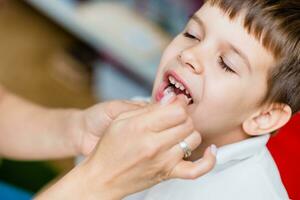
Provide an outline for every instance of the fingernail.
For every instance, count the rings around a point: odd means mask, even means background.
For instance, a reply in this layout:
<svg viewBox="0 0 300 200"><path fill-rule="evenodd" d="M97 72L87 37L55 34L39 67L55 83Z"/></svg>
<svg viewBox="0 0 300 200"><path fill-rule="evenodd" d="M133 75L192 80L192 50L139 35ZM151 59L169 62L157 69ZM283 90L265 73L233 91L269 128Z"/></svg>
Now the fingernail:
<svg viewBox="0 0 300 200"><path fill-rule="evenodd" d="M212 155L213 153L216 157L218 149L216 146L216 145L212 144L210 148Z"/></svg>
<svg viewBox="0 0 300 200"><path fill-rule="evenodd" d="M171 92L171 93L166 94L161 100L160 103L162 105L166 105L170 103L173 98L174 98L175 94Z"/></svg>

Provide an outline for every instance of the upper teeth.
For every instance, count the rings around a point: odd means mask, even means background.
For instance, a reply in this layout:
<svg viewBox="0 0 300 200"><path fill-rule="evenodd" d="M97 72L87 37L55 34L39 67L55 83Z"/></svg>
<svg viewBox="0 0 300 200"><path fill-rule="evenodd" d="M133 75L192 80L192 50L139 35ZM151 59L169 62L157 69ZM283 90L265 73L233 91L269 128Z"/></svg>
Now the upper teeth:
<svg viewBox="0 0 300 200"><path fill-rule="evenodd" d="M184 85L177 81L174 77L170 76L169 75L169 80L171 84L172 84L177 88L181 90L186 92L187 95L188 93L189 92L185 89Z"/></svg>
<svg viewBox="0 0 300 200"><path fill-rule="evenodd" d="M186 95L185 95L189 103L192 102L192 99L189 94L188 90L185 89L184 85L176 80L173 76L169 76L168 78L171 84L182 91L185 92ZM170 86L164 91L164 95L165 95L169 93L173 93L174 92L174 88L171 86Z"/></svg>

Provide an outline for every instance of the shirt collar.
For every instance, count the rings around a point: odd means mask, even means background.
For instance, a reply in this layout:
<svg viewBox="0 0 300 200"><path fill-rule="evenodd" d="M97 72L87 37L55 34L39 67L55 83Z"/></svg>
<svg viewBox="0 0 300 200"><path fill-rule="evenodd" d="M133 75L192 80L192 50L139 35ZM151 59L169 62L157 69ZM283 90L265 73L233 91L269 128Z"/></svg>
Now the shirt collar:
<svg viewBox="0 0 300 200"><path fill-rule="evenodd" d="M270 137L270 134L265 134L265 135L253 137L239 142L223 146L218 149L217 160L217 162L216 167L221 166L232 163L236 161L238 161L243 160L252 156L256 154L266 147L266 143L267 143Z"/></svg>

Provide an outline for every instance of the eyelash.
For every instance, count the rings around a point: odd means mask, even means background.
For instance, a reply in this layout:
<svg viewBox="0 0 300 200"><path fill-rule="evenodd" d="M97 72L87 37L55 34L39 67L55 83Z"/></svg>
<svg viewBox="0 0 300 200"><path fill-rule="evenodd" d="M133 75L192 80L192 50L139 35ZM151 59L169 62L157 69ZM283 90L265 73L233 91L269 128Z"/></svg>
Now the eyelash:
<svg viewBox="0 0 300 200"><path fill-rule="evenodd" d="M221 67L225 72L236 73L236 72L229 67L224 61L222 57L220 56L218 60L219 64Z"/></svg>
<svg viewBox="0 0 300 200"><path fill-rule="evenodd" d="M183 35L188 38L193 39L200 40L198 38L191 34L187 32L186 31Z"/></svg>

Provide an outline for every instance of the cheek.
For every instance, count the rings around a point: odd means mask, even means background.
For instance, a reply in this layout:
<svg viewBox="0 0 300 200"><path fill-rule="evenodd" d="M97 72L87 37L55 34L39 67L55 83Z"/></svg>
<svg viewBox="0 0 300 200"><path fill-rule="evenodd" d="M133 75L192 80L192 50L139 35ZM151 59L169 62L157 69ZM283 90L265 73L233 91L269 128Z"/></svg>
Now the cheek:
<svg viewBox="0 0 300 200"><path fill-rule="evenodd" d="M154 92L157 88L162 79L164 71L165 68L168 63L179 55L181 51L179 41L177 36L169 45L165 50L161 58L161 60L157 71L156 76L152 93L152 97Z"/></svg>
<svg viewBox="0 0 300 200"><path fill-rule="evenodd" d="M243 121L247 119L253 112L255 112L258 106L258 103L263 96L265 91L263 81L255 80L257 81L251 80L234 82L230 82L223 80L217 80L213 83L206 83L206 85L202 101L200 101L196 108L192 112L191 110L193 120L196 127L201 133L206 134L215 134L233 131L241 128Z"/></svg>
<svg viewBox="0 0 300 200"><path fill-rule="evenodd" d="M160 64L160 69L163 65L164 67L170 60L175 58L179 55L181 51L181 50L180 46L181 47L179 39L178 35L168 46L165 50L162 56Z"/></svg>
<svg viewBox="0 0 300 200"><path fill-rule="evenodd" d="M234 86L230 87L223 82L220 81L214 84L210 84L209 83L210 87L206 87L202 99L194 110L192 117L197 129L203 133L208 133L208 134L221 132L227 132L232 130L238 127L243 121L241 117L247 109L247 104L244 100L244 90L240 87Z"/></svg>

